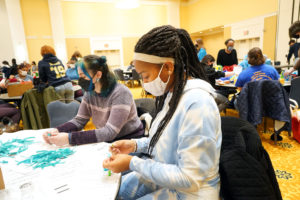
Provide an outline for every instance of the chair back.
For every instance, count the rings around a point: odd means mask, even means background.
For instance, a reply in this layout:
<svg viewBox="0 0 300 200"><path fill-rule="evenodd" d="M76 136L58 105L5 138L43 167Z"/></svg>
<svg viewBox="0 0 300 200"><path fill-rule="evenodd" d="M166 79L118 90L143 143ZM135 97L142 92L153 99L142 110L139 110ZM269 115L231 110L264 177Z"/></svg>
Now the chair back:
<svg viewBox="0 0 300 200"><path fill-rule="evenodd" d="M290 97L289 95L290 99L291 99L295 100L298 104L299 106L300 104L300 78L295 78L297 79L293 79L291 82L291 84Z"/></svg>
<svg viewBox="0 0 300 200"><path fill-rule="evenodd" d="M53 128L57 127L69 121L74 118L77 114L79 109L80 103L76 102L78 101L73 101L69 103L64 103L60 101L56 101L49 103L47 106L47 111L49 116L50 122L50 127Z"/></svg>
<svg viewBox="0 0 300 200"><path fill-rule="evenodd" d="M153 117L155 113L155 100L150 98L139 98L141 99L136 99L135 102L137 109L142 113L138 113L139 115L139 116L145 113L148 113Z"/></svg>
<svg viewBox="0 0 300 200"><path fill-rule="evenodd" d="M289 105L289 99L287 94L285 90L278 80L261 80L259 81L253 81L245 84L241 92L237 98L237 107L239 112L240 118L246 120L255 126L262 123L262 117L269 117L275 120L286 122L290 124L291 120L291 117Z"/></svg>
<svg viewBox="0 0 300 200"><path fill-rule="evenodd" d="M132 80L139 80L142 78L140 76L135 69L132 69Z"/></svg>
<svg viewBox="0 0 300 200"><path fill-rule="evenodd" d="M267 152L262 145L260 138L254 126L245 120L233 117L221 117L222 139L222 143L220 159L220 166L219 168L221 184L221 196L223 200L244 199L249 199L254 200L267 199L282 200L280 191L272 163Z"/></svg>
<svg viewBox="0 0 300 200"><path fill-rule="evenodd" d="M125 81L124 74L123 75L123 70L121 69L115 69L114 72L117 79L117 80L124 81Z"/></svg>

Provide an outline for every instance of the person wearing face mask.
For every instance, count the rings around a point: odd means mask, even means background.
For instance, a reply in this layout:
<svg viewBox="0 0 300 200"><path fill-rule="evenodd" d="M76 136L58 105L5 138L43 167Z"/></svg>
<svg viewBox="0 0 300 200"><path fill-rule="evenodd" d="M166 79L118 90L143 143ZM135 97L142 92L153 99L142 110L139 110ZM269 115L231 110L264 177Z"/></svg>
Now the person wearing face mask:
<svg viewBox="0 0 300 200"><path fill-rule="evenodd" d="M142 123L138 117L134 100L130 90L125 86L117 82L113 74L109 70L106 62L106 58L93 55L84 56L84 62L81 64L79 74L79 84L85 91L77 116L70 121L65 123L54 129L45 132L43 136L46 142L50 144L54 144L60 146L68 144L73 145L77 145L100 142L110 142L120 139L141 138L144 134L144 129ZM81 131L90 119L91 118L96 128L95 130ZM49 132L51 136L47 136Z"/></svg>
<svg viewBox="0 0 300 200"><path fill-rule="evenodd" d="M15 78L20 81L22 82L23 81L33 81L33 77L30 75L28 75L28 70L27 66L23 63L19 65L18 68L18 76L17 74Z"/></svg>
<svg viewBox="0 0 300 200"><path fill-rule="evenodd" d="M219 161L222 137L220 115L214 99L215 91L206 80L206 75L200 65L194 45L187 31L168 26L156 27L140 38L135 47L134 62L136 70L141 76L143 80L143 86L146 91L156 96L157 110L150 129L149 137L131 140L120 140L113 143L110 149L113 155L109 158L103 161L103 167L118 173L128 170L133 171L123 176L117 199L164 199L177 200L181 199L218 200L220 194ZM136 156L126 155L133 152L148 153L148 159L143 159Z"/></svg>
<svg viewBox="0 0 300 200"><path fill-rule="evenodd" d="M237 53L235 49L234 48L234 41L233 39L229 39L225 41L226 49L221 49L218 53L217 61L217 65L225 66L229 66L236 65L238 64Z"/></svg>
<svg viewBox="0 0 300 200"><path fill-rule="evenodd" d="M204 69L205 72L211 85L215 88L216 88L215 82L217 81L215 80L223 77L229 77L234 75L234 72L228 72L216 71L214 67L213 69L213 65L215 61L215 59L212 55L208 54L207 54L202 60L201 64Z"/></svg>
<svg viewBox="0 0 300 200"><path fill-rule="evenodd" d="M72 102L74 99L74 94L73 87L71 81L66 75L65 67L64 66L62 62L56 56L56 52L51 46L45 45L41 48L41 54L43 58L38 64L39 80L40 78L41 82L49 85L54 87L55 91L59 94L63 101L67 102L65 103Z"/></svg>

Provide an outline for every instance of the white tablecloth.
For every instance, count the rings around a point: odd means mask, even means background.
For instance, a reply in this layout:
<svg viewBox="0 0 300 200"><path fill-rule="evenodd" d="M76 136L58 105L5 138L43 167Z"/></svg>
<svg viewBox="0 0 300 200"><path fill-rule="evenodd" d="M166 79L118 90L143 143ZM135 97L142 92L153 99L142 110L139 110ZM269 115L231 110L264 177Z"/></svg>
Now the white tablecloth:
<svg viewBox="0 0 300 200"><path fill-rule="evenodd" d="M80 200L84 199L89 200L97 199L106 200L114 199L119 189L120 179L121 175L112 173L109 177L108 172L104 171L102 165L103 159L107 158L109 144L105 143L101 143L69 147L74 149L75 153L64 160L62 164L58 164L54 167L47 167L43 169L33 169L33 167L22 164L17 166L17 161L22 161L39 150L53 150L58 148L55 146L46 144L42 138L42 130L27 130L14 133L0 135L0 140L5 141L14 138L22 138L34 136L36 143L29 146L29 149L12 158L0 158L0 161L5 160L10 163L4 164L0 164L3 173L6 190L0 190L0 200L54 200Z"/></svg>

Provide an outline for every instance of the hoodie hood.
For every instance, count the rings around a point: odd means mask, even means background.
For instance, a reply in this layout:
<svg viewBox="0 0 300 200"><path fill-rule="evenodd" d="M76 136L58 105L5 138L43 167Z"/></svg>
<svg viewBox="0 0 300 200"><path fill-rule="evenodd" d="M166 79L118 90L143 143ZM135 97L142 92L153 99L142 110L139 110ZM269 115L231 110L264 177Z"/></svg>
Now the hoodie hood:
<svg viewBox="0 0 300 200"><path fill-rule="evenodd" d="M45 54L43 57L43 61L50 63L55 63L59 61L57 57L52 54Z"/></svg>
<svg viewBox="0 0 300 200"><path fill-rule="evenodd" d="M215 90L211 85L211 84L206 81L199 79L192 79L188 80L184 89L184 93L190 90L195 89L200 89L205 91L211 95L215 98L216 98L217 94L216 96Z"/></svg>

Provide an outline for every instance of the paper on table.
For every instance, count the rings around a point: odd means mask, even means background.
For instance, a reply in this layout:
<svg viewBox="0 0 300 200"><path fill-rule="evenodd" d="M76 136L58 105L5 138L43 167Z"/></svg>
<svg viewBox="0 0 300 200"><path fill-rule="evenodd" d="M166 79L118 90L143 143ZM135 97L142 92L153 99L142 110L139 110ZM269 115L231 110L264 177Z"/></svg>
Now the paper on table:
<svg viewBox="0 0 300 200"><path fill-rule="evenodd" d="M29 189L34 197L33 199L41 199L45 200L60 199L65 200L70 199L74 200L85 199L114 199L118 190L120 178L120 174L112 174L112 176L107 176L107 172L104 172L102 165L102 161L106 158L109 145L105 143L100 143L96 144L84 145L75 147L75 153L66 159L63 160L64 164L59 164L54 167L47 167L43 169L34 169L25 165L16 166L14 162L9 162L4 169L4 174L8 187L6 194L0 193L0 197L4 196L6 198L0 198L2 200L18 199L22 193L19 188L23 185L30 185ZM58 147L47 145L43 142L39 142L30 146L28 150L15 157L16 160L27 156L33 153L37 150L48 149L54 149ZM42 141L42 138L40 134L35 133L37 141ZM22 134L22 136L27 137L31 136L33 134ZM6 136L10 139L12 137Z"/></svg>

